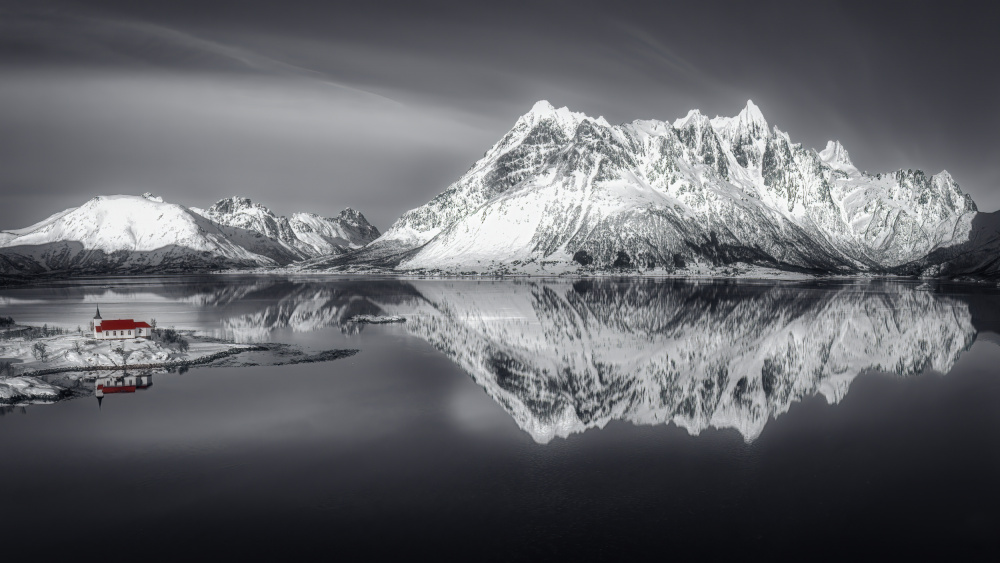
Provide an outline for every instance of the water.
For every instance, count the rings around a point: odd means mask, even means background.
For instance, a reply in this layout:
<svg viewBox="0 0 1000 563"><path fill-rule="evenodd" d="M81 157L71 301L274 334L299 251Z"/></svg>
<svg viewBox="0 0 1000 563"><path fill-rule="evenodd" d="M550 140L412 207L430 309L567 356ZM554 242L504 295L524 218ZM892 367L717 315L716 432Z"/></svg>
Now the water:
<svg viewBox="0 0 1000 563"><path fill-rule="evenodd" d="M602 280L504 281L216 277L90 280L0 291L0 314L24 323L85 327L98 302L105 317L130 316L242 342L281 342L312 351L356 347L361 353L329 363L260 367L199 367L182 374L153 373L151 388L130 394L78 398L53 404L5 407L0 422L0 483L5 509L0 519L7 554L96 555L108 559L176 560L182 557L436 557L468 560L553 559L612 560L653 556L723 560L760 554L816 559L875 554L923 554L939 549L961 558L988 558L1000 517L1000 355L996 288L876 281L762 283ZM401 314L405 324L359 326L346 321L354 314Z"/></svg>

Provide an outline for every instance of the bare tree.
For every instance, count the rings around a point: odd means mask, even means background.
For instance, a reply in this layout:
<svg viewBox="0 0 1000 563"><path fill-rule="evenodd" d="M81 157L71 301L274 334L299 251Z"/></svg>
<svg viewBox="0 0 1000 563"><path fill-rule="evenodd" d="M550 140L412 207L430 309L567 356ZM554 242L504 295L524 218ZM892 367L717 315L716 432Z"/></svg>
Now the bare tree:
<svg viewBox="0 0 1000 563"><path fill-rule="evenodd" d="M134 351L125 349L124 343L120 343L118 347L111 350L121 358L122 362L121 366L123 370L127 368L127 361Z"/></svg>
<svg viewBox="0 0 1000 563"><path fill-rule="evenodd" d="M41 361L46 361L48 358L48 353L46 344L41 342L36 342L32 347L32 353L35 359Z"/></svg>

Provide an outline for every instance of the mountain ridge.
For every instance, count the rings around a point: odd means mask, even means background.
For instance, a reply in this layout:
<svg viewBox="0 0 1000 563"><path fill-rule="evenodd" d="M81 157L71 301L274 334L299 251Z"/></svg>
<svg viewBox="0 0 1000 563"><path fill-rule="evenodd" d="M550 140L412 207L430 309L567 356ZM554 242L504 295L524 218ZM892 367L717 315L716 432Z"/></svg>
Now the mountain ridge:
<svg viewBox="0 0 1000 563"><path fill-rule="evenodd" d="M676 121L640 120L618 125L539 101L459 179L426 204L406 212L383 235L364 248L339 257L314 259L300 266L304 270L361 270L375 266L403 272L486 273L570 273L609 269L681 275L690 269L718 271L735 264L826 274L928 274L936 269L928 260L935 250L965 244L978 210L946 170L932 176L912 169L873 175L855 168L844 145L831 140L823 150L806 149L770 123L752 100L734 117L709 118L696 109ZM965 273L996 275L991 271Z"/></svg>
<svg viewBox="0 0 1000 563"><path fill-rule="evenodd" d="M246 198L235 197L222 200L207 211L166 202L147 192L142 196L120 195L94 197L80 206L59 212L26 228L0 232L0 274L9 276L40 275L205 271L238 268L271 268L286 265L322 254L331 254L359 247L379 234L358 211L347 209L337 218L326 219L314 214L296 214L291 220L274 215L269 209Z"/></svg>
<svg viewBox="0 0 1000 563"><path fill-rule="evenodd" d="M349 207L334 218L299 212L285 218L243 196L226 197L207 209L170 204L155 196L100 196L26 228L0 232L0 276L18 276L285 268L297 272L381 272L415 274L552 275L601 273L669 275L772 275L786 271L822 275L892 275L981 279L1000 277L1000 223L979 209L946 170L932 175L912 169L872 174L858 170L844 145L832 140L821 150L804 147L769 121L751 99L734 117L708 117L695 108L677 120L637 120L616 125L542 100L536 103L457 180L425 204L405 212L384 234Z"/></svg>

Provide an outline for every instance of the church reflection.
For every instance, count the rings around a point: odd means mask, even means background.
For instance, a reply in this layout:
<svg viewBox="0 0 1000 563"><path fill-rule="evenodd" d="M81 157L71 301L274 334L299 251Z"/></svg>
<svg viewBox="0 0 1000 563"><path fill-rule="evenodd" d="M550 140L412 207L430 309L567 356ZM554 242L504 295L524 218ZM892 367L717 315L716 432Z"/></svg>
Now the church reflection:
<svg viewBox="0 0 1000 563"><path fill-rule="evenodd" d="M151 374L143 374L139 375L135 374L123 373L123 374L104 376L95 380L95 395L98 401L100 407L106 394L129 394L145 390L151 387L153 383Z"/></svg>

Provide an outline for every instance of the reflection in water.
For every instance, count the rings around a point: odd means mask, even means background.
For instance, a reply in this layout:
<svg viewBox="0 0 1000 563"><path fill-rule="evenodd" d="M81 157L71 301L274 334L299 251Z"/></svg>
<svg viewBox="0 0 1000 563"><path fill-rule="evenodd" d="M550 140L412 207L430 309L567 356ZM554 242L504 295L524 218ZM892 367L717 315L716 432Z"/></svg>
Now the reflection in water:
<svg viewBox="0 0 1000 563"><path fill-rule="evenodd" d="M542 443L619 419L641 424L675 424L695 435L708 427L737 429L748 441L759 436L768 420L787 411L793 402L819 394L834 404L844 397L853 379L864 372L883 372L906 376L930 370L946 374L976 339L977 329L998 331L992 303L969 309L974 296L915 290L915 283L882 281L740 283L732 281L636 280L589 279L516 281L236 278L217 277L190 283L116 287L114 300L129 300L129 291L190 305L189 310L204 311L220 337L249 343L275 340L277 331L309 332L333 326L350 335L370 327L348 321L355 315L402 315L408 322L375 330L404 330L426 341L466 371L535 440ZM64 289L86 298L101 288L73 286Z"/></svg>
<svg viewBox="0 0 1000 563"><path fill-rule="evenodd" d="M95 395L100 406L106 394L113 394L134 393L138 391L147 389L152 386L152 374L139 375L124 373L117 375L111 375L98 378L95 381Z"/></svg>
<svg viewBox="0 0 1000 563"><path fill-rule="evenodd" d="M930 369L945 374L976 339L967 303L899 283L860 283L826 287L815 284L745 284L717 282L584 280L516 282L427 281L342 284L286 284L283 294L260 311L227 317L222 323L233 335L264 340L276 327L304 331L330 326L356 330L361 326L347 321L354 314L398 314L407 317L406 330L426 340L468 372L535 440L542 443L618 419L640 424L674 423L695 434L708 427L737 429L748 441L758 437L769 418L785 412L793 402L819 393L832 403L841 401L854 378L864 372L886 372L906 376Z"/></svg>
<svg viewBox="0 0 1000 563"><path fill-rule="evenodd" d="M786 412L793 401L819 393L832 403L840 402L856 375L872 371L911 375L931 369L945 374L976 339L967 305L899 285L849 286L831 290L780 285L693 284L685 283L587 281L574 283L518 283L484 292L464 285L415 284L428 300L411 313L408 327L460 364L539 443L620 419L639 424L674 423L695 435L707 427L737 429L749 442L760 434L769 418Z"/></svg>
<svg viewBox="0 0 1000 563"><path fill-rule="evenodd" d="M415 297L410 285L392 281L321 283L297 283L282 281L267 285L255 284L252 291L223 288L222 295L202 294L198 299L216 306L257 301L265 305L257 310L231 315L223 319L221 337L245 343L269 341L273 330L289 328L296 332L307 332L337 325L346 334L357 334L365 328L363 324L348 322L355 315L383 315L383 306L392 306Z"/></svg>

